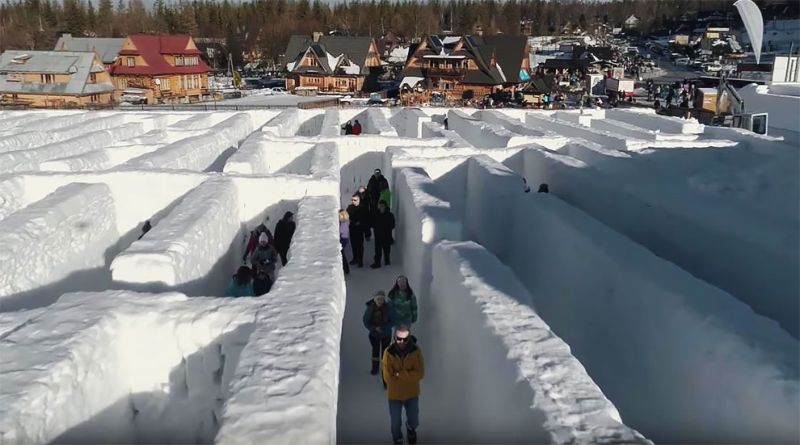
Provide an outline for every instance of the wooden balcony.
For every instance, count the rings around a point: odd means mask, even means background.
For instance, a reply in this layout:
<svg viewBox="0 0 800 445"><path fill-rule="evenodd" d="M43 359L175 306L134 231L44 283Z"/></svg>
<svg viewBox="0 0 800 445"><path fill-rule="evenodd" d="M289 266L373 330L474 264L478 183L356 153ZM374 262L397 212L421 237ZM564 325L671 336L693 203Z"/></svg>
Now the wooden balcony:
<svg viewBox="0 0 800 445"><path fill-rule="evenodd" d="M440 77L459 78L465 76L467 70L463 68L440 67L438 68L423 68L422 71L424 77Z"/></svg>

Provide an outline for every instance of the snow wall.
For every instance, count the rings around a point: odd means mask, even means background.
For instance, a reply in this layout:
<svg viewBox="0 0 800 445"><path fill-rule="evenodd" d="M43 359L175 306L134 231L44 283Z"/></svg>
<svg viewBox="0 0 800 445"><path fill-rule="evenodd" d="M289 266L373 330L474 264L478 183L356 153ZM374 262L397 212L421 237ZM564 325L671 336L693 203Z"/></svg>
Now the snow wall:
<svg viewBox="0 0 800 445"><path fill-rule="evenodd" d="M107 251L115 245L118 239L114 201L108 185L73 183L59 188L44 198L14 213L0 221L0 259L3 265L3 272L0 276L0 309L7 311L30 304L26 299L37 299L49 289L72 289L82 285L102 289L109 284L108 272L105 268Z"/></svg>
<svg viewBox="0 0 800 445"><path fill-rule="evenodd" d="M492 110L490 111L477 111L473 116L478 118L486 122L505 129L514 133L534 138L535 142L547 148L555 150L561 147L568 142L568 139L554 132L535 129L527 124L515 119L511 118L500 112Z"/></svg>
<svg viewBox="0 0 800 445"><path fill-rule="evenodd" d="M292 259L281 271L281 278L270 293L265 310L259 311L256 326L242 354L222 416L222 426L215 440L215 444L248 445L280 445L292 443L331 444L336 441L336 416L338 396L339 351L345 302L345 286L341 263L337 211L340 205L334 197L307 197L300 201L297 214L297 228L292 243Z"/></svg>
<svg viewBox="0 0 800 445"><path fill-rule="evenodd" d="M430 332L438 341L426 349L428 375L448 375L436 384L444 396L435 400L423 399L424 409L429 410L459 406L467 408L459 414L464 423L452 424L451 431L435 432L446 438L461 438L464 442L509 443L574 443L650 443L640 434L622 424L618 413L570 351L570 347L552 332L531 306L531 297L511 271L483 247L475 243L442 241L433 250L433 281L431 298L423 302ZM469 354L465 364L463 351L449 347L437 349L432 346L457 344L465 338L470 338L470 347L485 351L480 354ZM454 374L447 371L456 362L461 372ZM504 413L487 420L486 411ZM469 400L481 400L479 407ZM515 382L503 386L499 382Z"/></svg>
<svg viewBox="0 0 800 445"><path fill-rule="evenodd" d="M404 137L417 138L421 137L423 124L427 122L431 122L431 118L423 113L419 108L403 108L393 114L393 116L389 119L390 124L395 128L400 137Z"/></svg>
<svg viewBox="0 0 800 445"><path fill-rule="evenodd" d="M353 122L357 119L362 126L362 134L371 134L391 137L392 136L397 137L399 132L392 126L381 108L366 108L366 109L352 118Z"/></svg>
<svg viewBox="0 0 800 445"><path fill-rule="evenodd" d="M758 312L778 321L788 332L797 337L800 313L800 277L800 260L797 255L796 242L784 239L785 229L774 233L760 229L770 220L757 221L747 225L740 223L748 216L718 208L710 208L699 199L688 194L676 201L669 195L644 188L627 186L618 179L602 173L578 160L536 149L528 149L509 159L505 163L528 178L529 183L548 183L552 193L650 249L659 256L672 261L693 274L726 290L754 308Z"/></svg>
<svg viewBox="0 0 800 445"><path fill-rule="evenodd" d="M458 133L472 145L485 148L494 147L504 147L529 143L537 142L538 137L524 136L507 130L501 126L487 123L460 110L451 110L447 112L448 125L448 129L452 129Z"/></svg>
<svg viewBox="0 0 800 445"><path fill-rule="evenodd" d="M106 291L98 293L67 294L52 306L29 318L25 325L6 334L0 341L0 389L0 444L41 443L211 443L218 428L223 403L241 351L255 322L256 299L188 298L179 294L148 295L122 291Z"/></svg>
<svg viewBox="0 0 800 445"><path fill-rule="evenodd" d="M729 295L698 280L549 194L523 194L513 173L489 159L477 160L470 167L468 181L480 183L483 188L467 188L467 201L485 211L464 213L465 234L491 246L501 244L496 255L515 272L531 293L535 309L567 343L622 414L625 423L636 428L656 442L782 442L798 435L798 363L795 339ZM469 227L486 228L496 224L498 215L506 215L505 246L487 230L470 231ZM460 195L463 189L439 187L444 192Z"/></svg>
<svg viewBox="0 0 800 445"><path fill-rule="evenodd" d="M800 113L800 95L780 94L788 91L781 91L780 86L772 86L752 84L737 90L744 101L746 112L751 113L767 112L769 110L774 110L768 115L769 125L768 133L772 135L785 137L787 141L796 147L800 140L800 129L798 128L797 117Z"/></svg>

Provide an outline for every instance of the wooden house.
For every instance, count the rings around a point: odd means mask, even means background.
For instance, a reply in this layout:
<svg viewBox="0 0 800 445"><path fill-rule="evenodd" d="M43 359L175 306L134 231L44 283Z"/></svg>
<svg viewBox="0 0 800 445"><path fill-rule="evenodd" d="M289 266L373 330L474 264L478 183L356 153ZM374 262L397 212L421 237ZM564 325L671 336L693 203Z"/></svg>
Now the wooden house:
<svg viewBox="0 0 800 445"><path fill-rule="evenodd" d="M291 37L286 52L287 67L286 89L291 91L298 87L314 87L321 92L353 93L374 91L378 75L382 72L381 62L375 40L370 37L321 36L316 40L311 37L295 35Z"/></svg>

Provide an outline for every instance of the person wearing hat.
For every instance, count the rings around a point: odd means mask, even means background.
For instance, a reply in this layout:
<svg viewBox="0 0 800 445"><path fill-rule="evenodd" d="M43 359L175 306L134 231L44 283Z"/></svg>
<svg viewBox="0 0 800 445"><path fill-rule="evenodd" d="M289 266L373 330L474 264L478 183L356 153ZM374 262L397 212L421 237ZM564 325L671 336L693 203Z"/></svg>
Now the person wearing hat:
<svg viewBox="0 0 800 445"><path fill-rule="evenodd" d="M391 339L391 332L392 328L390 316L390 309L383 291L377 291L372 298L366 303L366 307L363 317L363 323L369 334L369 339L371 346L371 375L377 375L378 373L382 352L388 347Z"/></svg>
<svg viewBox="0 0 800 445"><path fill-rule="evenodd" d="M254 273L253 284L253 288L255 296L259 296L269 292L275 279L275 270L278 254L274 247L270 244L268 235L262 232L258 240L258 245L253 252L250 258L252 268Z"/></svg>

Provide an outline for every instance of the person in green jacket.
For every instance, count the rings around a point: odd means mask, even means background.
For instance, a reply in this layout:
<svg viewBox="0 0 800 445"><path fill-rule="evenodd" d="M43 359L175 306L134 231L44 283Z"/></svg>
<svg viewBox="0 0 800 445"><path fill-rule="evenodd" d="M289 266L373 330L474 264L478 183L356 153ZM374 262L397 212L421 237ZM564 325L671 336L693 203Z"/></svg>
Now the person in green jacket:
<svg viewBox="0 0 800 445"><path fill-rule="evenodd" d="M418 313L417 299L408 283L407 277L400 275L397 279L395 284L390 291L388 296L392 313L392 324L395 328L401 325L410 326L417 321Z"/></svg>

